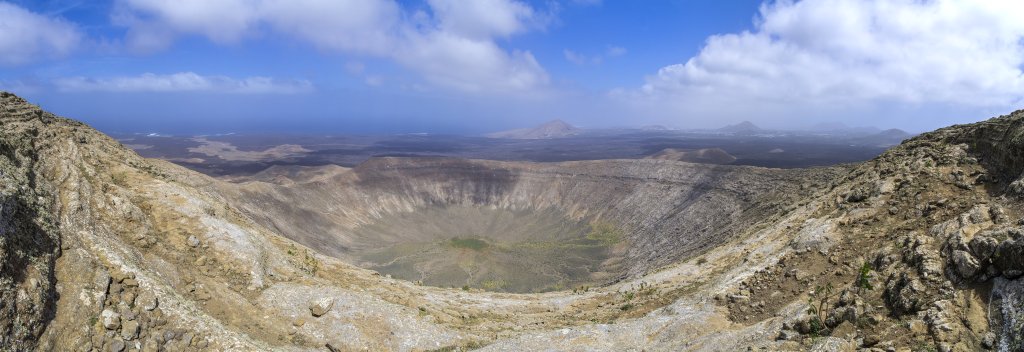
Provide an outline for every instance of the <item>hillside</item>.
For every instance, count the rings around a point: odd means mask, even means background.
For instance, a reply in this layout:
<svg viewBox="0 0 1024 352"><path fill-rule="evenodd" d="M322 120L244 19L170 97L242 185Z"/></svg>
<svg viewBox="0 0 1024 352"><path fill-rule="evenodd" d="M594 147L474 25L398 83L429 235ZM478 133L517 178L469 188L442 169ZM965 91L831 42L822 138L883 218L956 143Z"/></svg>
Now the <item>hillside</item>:
<svg viewBox="0 0 1024 352"><path fill-rule="evenodd" d="M646 157L646 158L651 159L682 161L697 163L718 164L730 164L738 159L720 148L706 148L694 150L682 150L674 148L667 148L659 152Z"/></svg>
<svg viewBox="0 0 1024 352"><path fill-rule="evenodd" d="M785 170L653 160L613 160L543 164L435 158L376 158L354 168L275 169L234 183L212 178L164 161L142 158L115 141L79 122L54 116L9 93L0 94L0 330L0 350L282 350L628 350L889 350L1014 351L1024 344L1024 221L1024 110L978 123L948 127L912 138L871 161L843 167ZM558 249L594 252L586 280L533 293L512 293L468 279L462 288L407 279L366 262L379 257L369 243L412 243L425 238L447 244L441 255L410 257L412 272L448 273L443 266L503 259L501 250L529 248L534 258L560 258ZM494 222L467 223L480 231L480 238L450 238L451 223L482 219L484 214ZM510 219L526 219L559 241L525 238L536 231L515 232ZM428 220L435 222L411 232L404 225ZM566 274L565 262L544 263ZM431 261L454 252L452 261Z"/></svg>
<svg viewBox="0 0 1024 352"><path fill-rule="evenodd" d="M516 129L488 134L487 137L494 138L521 139L544 139L568 137L579 133L581 130L561 120L553 120L535 127L523 129Z"/></svg>

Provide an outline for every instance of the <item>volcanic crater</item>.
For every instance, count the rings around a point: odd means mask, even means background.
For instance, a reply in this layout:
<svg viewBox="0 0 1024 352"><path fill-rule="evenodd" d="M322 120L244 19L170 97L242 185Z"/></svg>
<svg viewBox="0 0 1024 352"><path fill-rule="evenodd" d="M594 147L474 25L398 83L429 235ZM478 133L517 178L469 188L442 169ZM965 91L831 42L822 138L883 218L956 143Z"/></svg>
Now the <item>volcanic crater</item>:
<svg viewBox="0 0 1024 352"><path fill-rule="evenodd" d="M356 167L274 167L238 183L243 210L254 219L311 248L383 274L432 286L471 288L508 292L541 292L584 288L642 275L662 265L673 263L729 240L736 231L781 209L781 199L803 192L794 180L813 171L776 170L734 166L703 165L653 160L614 160L548 163L504 162L447 158L386 158L374 158Z"/></svg>

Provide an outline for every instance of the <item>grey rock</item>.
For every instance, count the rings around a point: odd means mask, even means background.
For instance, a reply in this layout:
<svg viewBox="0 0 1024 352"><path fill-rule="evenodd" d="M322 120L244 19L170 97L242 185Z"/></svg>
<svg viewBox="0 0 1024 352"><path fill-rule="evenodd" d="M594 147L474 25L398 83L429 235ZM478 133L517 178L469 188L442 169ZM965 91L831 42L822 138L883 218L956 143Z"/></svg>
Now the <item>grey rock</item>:
<svg viewBox="0 0 1024 352"><path fill-rule="evenodd" d="M996 253L993 257L993 264L1003 272L1004 276L1020 276L1018 275L1013 275L1024 271L1024 241L1020 240L1005 240L997 248Z"/></svg>
<svg viewBox="0 0 1024 352"><path fill-rule="evenodd" d="M811 348L810 351L815 352L851 352L856 351L857 344L855 342L835 337L826 337L817 340Z"/></svg>
<svg viewBox="0 0 1024 352"><path fill-rule="evenodd" d="M319 317L325 314L330 311L334 304L334 299L330 297L325 297L316 300L310 304L309 309L311 313L314 317Z"/></svg>
<svg viewBox="0 0 1024 352"><path fill-rule="evenodd" d="M121 340L112 340L109 346L109 350L112 352L120 352L124 350L125 350L126 346L125 342Z"/></svg>
<svg viewBox="0 0 1024 352"><path fill-rule="evenodd" d="M799 339L801 335L799 332L792 330L781 330L777 338L777 340L784 340L788 341L795 340Z"/></svg>
<svg viewBox="0 0 1024 352"><path fill-rule="evenodd" d="M964 279L971 279L978 273L981 268L981 266L976 258L966 251L960 250L955 250L952 255L951 259L960 277Z"/></svg>
<svg viewBox="0 0 1024 352"><path fill-rule="evenodd" d="M190 235L187 240L187 244L190 246L194 248L199 246L200 245L200 241L194 235Z"/></svg>
<svg viewBox="0 0 1024 352"><path fill-rule="evenodd" d="M138 322L133 320L122 322L120 335L125 341L130 341L138 337L140 327Z"/></svg>
<svg viewBox="0 0 1024 352"><path fill-rule="evenodd" d="M160 348L160 344L156 341L151 339L145 342L141 350L144 352L158 352Z"/></svg>
<svg viewBox="0 0 1024 352"><path fill-rule="evenodd" d="M158 297L151 291L142 291L138 296L135 301L136 305L147 311L152 311L157 308L159 304Z"/></svg>
<svg viewBox="0 0 1024 352"><path fill-rule="evenodd" d="M924 286L919 280L905 273L901 273L896 277L889 280L883 293L883 297L892 312L898 316L918 312L921 308L923 297L922 293Z"/></svg>
<svg viewBox="0 0 1024 352"><path fill-rule="evenodd" d="M110 309L104 309L101 314L101 321L103 325L106 329L112 330L117 329L120 325L120 314Z"/></svg>
<svg viewBox="0 0 1024 352"><path fill-rule="evenodd" d="M996 239L987 236L983 233L975 236L969 243L970 250L974 256L983 260L986 260L992 257L995 253L999 243Z"/></svg>

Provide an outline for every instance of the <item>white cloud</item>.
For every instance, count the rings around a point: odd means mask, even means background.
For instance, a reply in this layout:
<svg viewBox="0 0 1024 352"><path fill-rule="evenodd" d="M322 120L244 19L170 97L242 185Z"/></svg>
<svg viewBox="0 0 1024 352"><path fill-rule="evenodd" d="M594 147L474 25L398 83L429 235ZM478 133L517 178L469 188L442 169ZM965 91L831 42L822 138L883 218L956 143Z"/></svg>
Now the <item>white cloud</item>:
<svg viewBox="0 0 1024 352"><path fill-rule="evenodd" d="M627 52L625 48L608 45L604 54L586 55L572 50L566 49L563 50L563 55L567 61L577 65L598 65L604 62L605 58L613 58L625 55Z"/></svg>
<svg viewBox="0 0 1024 352"><path fill-rule="evenodd" d="M258 9L259 19L274 31L301 39L323 50L340 51L371 55L385 55L392 52L402 28L403 16L400 6L392 1L338 0L249 0L245 7ZM161 0L171 6L175 6L175 1Z"/></svg>
<svg viewBox="0 0 1024 352"><path fill-rule="evenodd" d="M602 59L600 56L589 57L585 55L576 52L568 49L564 49L563 54L566 60L574 64L579 65L597 64L601 63Z"/></svg>
<svg viewBox="0 0 1024 352"><path fill-rule="evenodd" d="M223 76L204 76L191 72L183 72L174 74L162 75L147 73L137 76L128 76L98 79L81 77L74 77L59 79L54 82L55 86L61 91L70 92L91 92L96 91L119 92L209 92L251 94L292 94L309 92L313 90L312 84L307 81L282 81L266 77L250 77L242 79L235 79Z"/></svg>
<svg viewBox="0 0 1024 352"><path fill-rule="evenodd" d="M0 65L15 65L28 63L39 58L59 57L66 55L75 49L80 43L82 35L75 26L63 20L49 17L34 13L8 2L0 2Z"/></svg>
<svg viewBox="0 0 1024 352"><path fill-rule="evenodd" d="M845 109L896 105L926 107L1008 108L1024 102L1024 41L1023 2L1012 0L973 1L945 0L807 0L798 2L784 0L762 6L753 31L711 36L698 55L683 63L664 67L648 78L641 90L622 94L657 106L670 107L673 113L688 112L711 113L717 109L726 113L747 112L785 115L814 111L836 113Z"/></svg>
<svg viewBox="0 0 1024 352"><path fill-rule="evenodd" d="M622 56L627 54L627 49L622 47L616 46L611 46L611 45L607 47L607 55L611 57L613 57Z"/></svg>
<svg viewBox="0 0 1024 352"><path fill-rule="evenodd" d="M258 15L255 8L248 6L249 0L220 0L216 1L200 0L174 0L172 6L168 6L168 2L163 0L120 0L114 16L115 23L129 26L131 30L128 39L134 45L149 49L159 49L169 44L172 37L172 31L203 35L216 42L225 43L238 41L254 26Z"/></svg>
<svg viewBox="0 0 1024 352"><path fill-rule="evenodd" d="M468 91L527 91L546 85L550 79L530 52L504 49L495 40L543 27L545 16L519 0L481 0L475 1L427 0L429 12L419 11L410 13L394 0L365 1L361 0L232 0L217 2L216 6L208 6L207 0L119 0L115 21L129 28L129 43L142 50L166 49L179 35L200 35L218 43L229 43L260 35L282 35L306 42L322 50L389 59L402 65L437 85Z"/></svg>
<svg viewBox="0 0 1024 352"><path fill-rule="evenodd" d="M525 4L517 1L497 0L477 0L473 1L457 0L427 0L438 21L438 26L441 31L447 32L461 37L486 39L496 36L502 37L507 36L525 31L537 19L532 8Z"/></svg>

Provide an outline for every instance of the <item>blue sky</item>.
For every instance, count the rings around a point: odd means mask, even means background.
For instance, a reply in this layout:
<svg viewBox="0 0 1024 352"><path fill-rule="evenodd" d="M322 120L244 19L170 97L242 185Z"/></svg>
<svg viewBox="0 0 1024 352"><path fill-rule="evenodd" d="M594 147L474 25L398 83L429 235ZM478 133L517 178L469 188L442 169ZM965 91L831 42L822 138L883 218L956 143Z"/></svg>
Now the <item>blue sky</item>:
<svg viewBox="0 0 1024 352"><path fill-rule="evenodd" d="M0 89L13 91L61 115L79 119L108 132L206 133L240 131L384 133L407 132L474 133L526 126L557 118L585 127L661 125L683 128L715 127L745 120L773 128L801 128L825 121L919 131L999 115L1024 107L1024 26L1015 14L1024 13L1020 1L896 0L714 1L510 0L111 0L0 1Z"/></svg>

